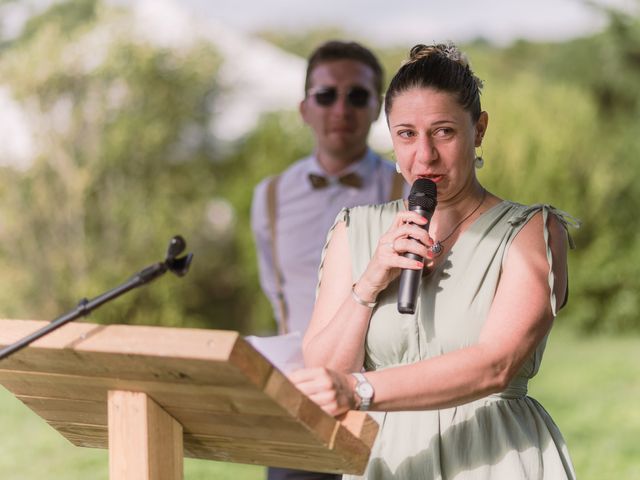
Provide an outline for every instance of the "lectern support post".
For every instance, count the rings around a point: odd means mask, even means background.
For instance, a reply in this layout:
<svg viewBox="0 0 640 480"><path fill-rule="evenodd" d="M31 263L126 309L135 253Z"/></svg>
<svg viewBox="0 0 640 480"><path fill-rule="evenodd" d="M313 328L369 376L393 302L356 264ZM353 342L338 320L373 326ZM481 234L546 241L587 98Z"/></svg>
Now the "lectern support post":
<svg viewBox="0 0 640 480"><path fill-rule="evenodd" d="M109 471L111 480L183 480L183 430L181 425L145 393L113 390L108 392L109 452Z"/></svg>

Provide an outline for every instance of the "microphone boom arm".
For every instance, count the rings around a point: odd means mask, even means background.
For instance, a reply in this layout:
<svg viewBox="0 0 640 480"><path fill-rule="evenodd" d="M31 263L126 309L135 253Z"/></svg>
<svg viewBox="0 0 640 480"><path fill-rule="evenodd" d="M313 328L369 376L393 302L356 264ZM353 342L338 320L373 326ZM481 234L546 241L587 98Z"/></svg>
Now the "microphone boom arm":
<svg viewBox="0 0 640 480"><path fill-rule="evenodd" d="M122 284L90 300L83 298L75 308L67 313L53 320L49 324L12 344L0 350L0 360L5 358L64 325L80 317L85 316L98 307L133 289L150 282L162 275L168 270L179 276L183 276L187 273L194 254L189 253L182 257L176 258L186 247L186 241L178 234L171 239L165 260L151 265L135 274Z"/></svg>

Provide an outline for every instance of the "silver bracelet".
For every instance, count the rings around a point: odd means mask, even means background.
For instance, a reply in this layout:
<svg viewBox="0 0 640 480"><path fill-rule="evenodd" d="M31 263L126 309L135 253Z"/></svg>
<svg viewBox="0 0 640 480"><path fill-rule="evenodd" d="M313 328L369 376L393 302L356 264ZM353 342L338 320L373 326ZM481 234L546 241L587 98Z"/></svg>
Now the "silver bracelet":
<svg viewBox="0 0 640 480"><path fill-rule="evenodd" d="M377 305L378 301L368 302L362 299L356 294L355 289L355 284L356 286L355 282L352 286L351 293L353 298L355 302L363 306L365 306L369 308L373 308Z"/></svg>

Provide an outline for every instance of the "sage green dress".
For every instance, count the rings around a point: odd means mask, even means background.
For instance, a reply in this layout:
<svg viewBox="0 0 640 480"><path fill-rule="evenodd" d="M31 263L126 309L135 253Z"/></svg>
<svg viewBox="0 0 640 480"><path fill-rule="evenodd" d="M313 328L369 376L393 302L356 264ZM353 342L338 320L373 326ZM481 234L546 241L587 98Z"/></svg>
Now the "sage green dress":
<svg viewBox="0 0 640 480"><path fill-rule="evenodd" d="M344 478L390 479L489 480L545 479L556 480L576 478L564 439L549 415L537 401L527 395L527 382L538 372L546 342L545 338L505 391L457 407L423 411L371 412L381 426L364 477L345 476ZM373 313L366 339L365 369L371 371L419 361L472 345L477 341L494 297L504 259L511 243L519 231L535 213L542 211L545 227L543 233L551 267L551 254L548 244L547 218L553 213L565 227L573 218L547 205L524 206L504 200L484 213L462 233L438 267L423 279L415 316L397 313L397 280L378 297L379 302ZM380 236L389 229L397 212L406 207L401 200L380 205L344 209L336 219L346 221L352 261L353 278L360 278L376 248ZM548 281L553 293L554 277L550 267ZM556 299L552 292L549 300L556 315Z"/></svg>

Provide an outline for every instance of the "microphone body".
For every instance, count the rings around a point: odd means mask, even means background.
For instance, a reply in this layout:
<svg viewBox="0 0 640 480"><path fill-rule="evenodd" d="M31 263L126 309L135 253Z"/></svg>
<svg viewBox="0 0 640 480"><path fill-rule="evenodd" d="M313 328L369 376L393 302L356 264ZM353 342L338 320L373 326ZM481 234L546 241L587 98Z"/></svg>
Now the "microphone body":
<svg viewBox="0 0 640 480"><path fill-rule="evenodd" d="M414 182L409 196L408 207L409 211L414 211L427 219L428 223L422 227L428 232L431 219L435 210L437 203L437 188L435 183L428 179L421 178ZM399 312L405 314L414 314L423 270L403 269L401 273L400 278L397 307ZM414 253L406 252L403 256L417 261L424 262L424 258Z"/></svg>

